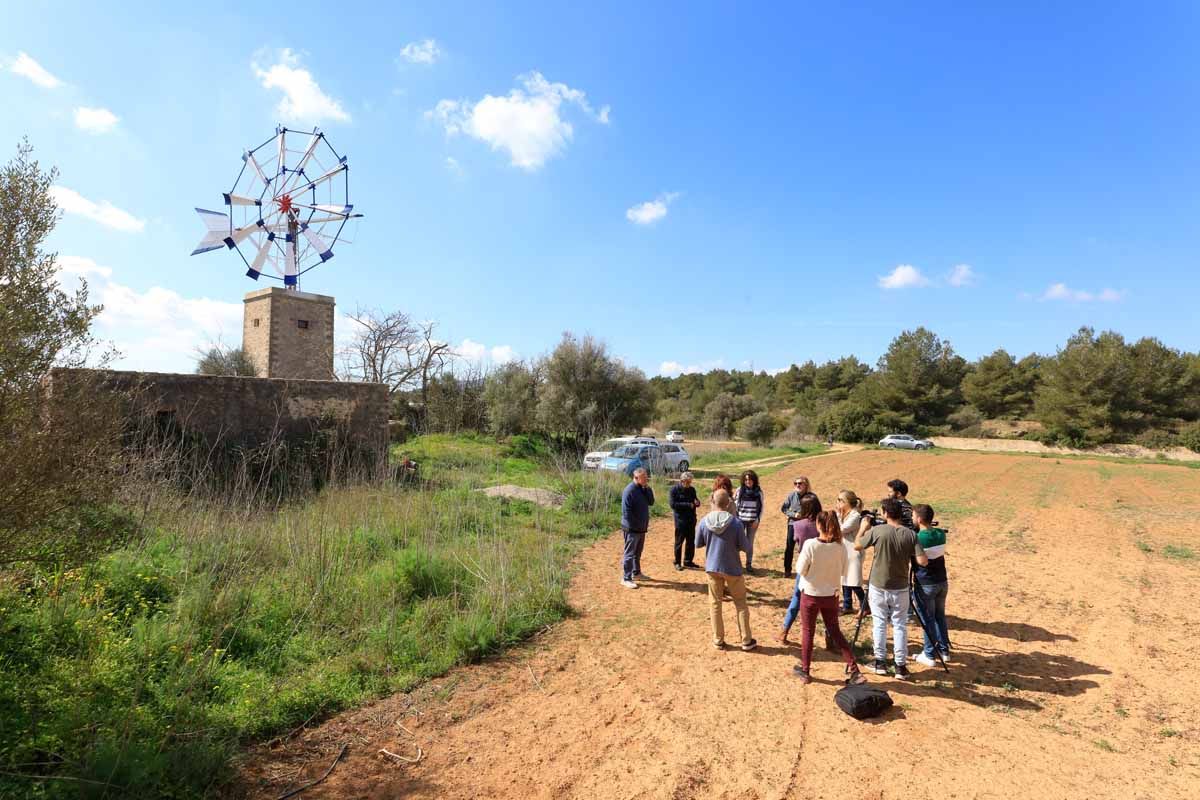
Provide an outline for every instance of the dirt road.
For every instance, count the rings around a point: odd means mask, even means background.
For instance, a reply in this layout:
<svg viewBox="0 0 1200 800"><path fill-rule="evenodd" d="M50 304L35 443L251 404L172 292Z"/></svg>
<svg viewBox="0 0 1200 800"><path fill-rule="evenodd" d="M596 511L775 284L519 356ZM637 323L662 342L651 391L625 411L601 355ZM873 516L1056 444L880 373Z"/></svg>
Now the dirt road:
<svg viewBox="0 0 1200 800"><path fill-rule="evenodd" d="M710 647L703 573L671 570L671 522L657 519L648 538L644 567L653 579L635 592L619 588L619 533L583 552L569 598L580 614L502 659L459 670L410 696L396 696L337 717L282 746L253 753L245 774L249 794L268 798L323 772L344 741L351 747L329 779L302 796L332 798L904 798L1168 798L1190 796L1200 784L1200 715L1194 670L1200 662L1196 631L1200 613L1191 601L1200 550L1200 471L1185 468L965 453L857 452L805 460L803 468L824 500L844 486L876 499L892 476L909 480L914 501L932 503L951 532L947 560L951 580L948 611L955 658L949 676L911 663L914 682L868 676L891 692L898 705L883 718L861 724L841 713L831 700L842 673L831 654L817 651L812 685L802 686L791 676L797 650L775 646L771 637L792 589L781 573L782 516L775 511L789 487L787 469L766 479L769 515L758 537L758 563L772 574L750 579L754 633L764 646L752 653L715 651ZM397 763L379 749L411 757L419 744L424 756L417 764Z"/></svg>

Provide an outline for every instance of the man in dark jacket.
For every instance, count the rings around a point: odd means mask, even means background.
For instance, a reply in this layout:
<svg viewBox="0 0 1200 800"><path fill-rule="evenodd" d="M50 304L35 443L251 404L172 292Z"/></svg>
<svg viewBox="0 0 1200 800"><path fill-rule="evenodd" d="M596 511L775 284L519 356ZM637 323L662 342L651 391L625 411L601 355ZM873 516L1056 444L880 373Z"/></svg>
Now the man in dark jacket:
<svg viewBox="0 0 1200 800"><path fill-rule="evenodd" d="M781 511L787 519L787 528L785 538L784 567L785 577L789 578L793 577L792 567L796 542L793 533L792 523L800 518L800 506L804 496L812 493L809 478L800 475L793 480L794 489L787 497L781 506Z"/></svg>
<svg viewBox="0 0 1200 800"><path fill-rule="evenodd" d="M684 472L680 477L680 482L670 489L669 503L674 513L675 530L674 553L674 565L677 572L687 568L700 568L694 563L695 545L694 540L697 518L697 510L700 504L693 483L694 477L691 472Z"/></svg>
<svg viewBox="0 0 1200 800"><path fill-rule="evenodd" d="M647 470L640 467L634 470L632 482L623 490L621 524L624 536L624 545L622 566L623 574L622 585L626 588L635 589L639 586L634 581L634 577L646 579L639 566L650 516L650 508L655 502L653 490L649 485L649 478Z"/></svg>

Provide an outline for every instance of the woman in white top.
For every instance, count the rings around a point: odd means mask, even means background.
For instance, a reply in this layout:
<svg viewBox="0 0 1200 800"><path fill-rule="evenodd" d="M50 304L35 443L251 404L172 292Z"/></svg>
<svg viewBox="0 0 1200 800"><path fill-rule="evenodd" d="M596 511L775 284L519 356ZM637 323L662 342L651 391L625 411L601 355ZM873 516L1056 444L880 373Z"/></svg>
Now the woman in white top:
<svg viewBox="0 0 1200 800"><path fill-rule="evenodd" d="M803 627L801 664L794 666L794 672L805 683L811 683L810 668L816 617L819 612L825 624L827 638L842 654L850 677L846 679L847 685L865 682L859 670L849 644L839 628L837 609L839 584L844 573L847 557L842 542L841 530L836 513L832 511L822 511L817 517L818 538L807 540L801 550L797 567L797 574L803 594L800 605L800 615Z"/></svg>
<svg viewBox="0 0 1200 800"><path fill-rule="evenodd" d="M867 607L866 596L863 587L863 552L855 550L854 545L864 520L862 513L863 502L852 490L842 490L837 496L835 505L842 536L842 542L847 555L846 569L841 581L842 593L842 613L848 614L853 612L851 597L857 598L860 614L865 614Z"/></svg>

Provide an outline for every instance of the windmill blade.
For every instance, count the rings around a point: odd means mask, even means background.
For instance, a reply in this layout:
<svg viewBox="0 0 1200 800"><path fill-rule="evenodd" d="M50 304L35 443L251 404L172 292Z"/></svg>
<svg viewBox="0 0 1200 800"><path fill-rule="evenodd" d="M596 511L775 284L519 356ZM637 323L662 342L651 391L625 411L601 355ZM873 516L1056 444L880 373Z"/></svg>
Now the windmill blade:
<svg viewBox="0 0 1200 800"><path fill-rule="evenodd" d="M296 167L290 170L294 176L301 175L307 163L313 155L317 146L322 139L322 135L317 127L314 127L309 143Z"/></svg>
<svg viewBox="0 0 1200 800"><path fill-rule="evenodd" d="M329 223L338 223L353 219L361 218L362 214L353 214L346 216L331 216L321 217L315 216L307 220L307 224L312 225L319 225Z"/></svg>
<svg viewBox="0 0 1200 800"><path fill-rule="evenodd" d="M261 274L263 266L273 246L272 240L264 236L257 253L252 263L247 272L247 276L255 280L257 280Z"/></svg>
<svg viewBox="0 0 1200 800"><path fill-rule="evenodd" d="M225 204L230 206L234 205L243 206L262 206L262 201L258 199L225 193L224 198Z"/></svg>
<svg viewBox="0 0 1200 800"><path fill-rule="evenodd" d="M297 187L293 190L293 194L299 194L307 191L329 180L347 169L346 159L344 156L336 167L334 167L321 176L301 186Z"/></svg>
<svg viewBox="0 0 1200 800"><path fill-rule="evenodd" d="M319 204L313 205L298 203L293 203L294 206L327 213L332 214L336 214L343 218L348 218L354 216L362 216L360 215L353 215L351 212L353 208L353 204L341 205L337 205Z"/></svg>
<svg viewBox="0 0 1200 800"><path fill-rule="evenodd" d="M230 219L228 214L197 208L195 210L201 218L208 231L190 255L195 255L217 249L225 245L225 239L230 229Z"/></svg>
<svg viewBox="0 0 1200 800"><path fill-rule="evenodd" d="M285 144L286 128L280 127L277 128L278 146L278 162L276 166L276 175L284 175L286 171L286 153Z"/></svg>
<svg viewBox="0 0 1200 800"><path fill-rule="evenodd" d="M314 231L306 224L301 229L304 235L312 246L320 256L322 262L327 261L333 257L332 246L318 233Z"/></svg>
<svg viewBox="0 0 1200 800"><path fill-rule="evenodd" d="M269 185L270 183L251 151L246 151L243 156L243 161L251 165L251 166L259 178L265 186Z"/></svg>
<svg viewBox="0 0 1200 800"><path fill-rule="evenodd" d="M261 219L256 222L233 230L231 234L227 235L223 240L224 244L229 248L232 249L246 239L250 234L265 228L266 227Z"/></svg>

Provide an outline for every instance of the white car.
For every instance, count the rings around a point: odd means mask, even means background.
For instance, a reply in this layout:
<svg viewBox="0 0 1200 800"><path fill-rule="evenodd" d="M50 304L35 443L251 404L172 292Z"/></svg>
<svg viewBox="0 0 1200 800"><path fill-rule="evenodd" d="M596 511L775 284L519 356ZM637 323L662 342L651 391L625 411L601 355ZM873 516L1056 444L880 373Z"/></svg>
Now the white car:
<svg viewBox="0 0 1200 800"><path fill-rule="evenodd" d="M671 443L664 443L660 445L663 454L664 467L667 474L674 474L681 473L688 470L690 466L690 456L686 450L682 445Z"/></svg>
<svg viewBox="0 0 1200 800"><path fill-rule="evenodd" d="M878 442L879 446L894 449L910 449L919 450L932 448L934 445L932 441L911 436L904 434L893 434L883 438Z"/></svg>
<svg viewBox="0 0 1200 800"><path fill-rule="evenodd" d="M673 430L667 432L665 437L667 442L681 444L686 440L682 431Z"/></svg>
<svg viewBox="0 0 1200 800"><path fill-rule="evenodd" d="M627 436L610 439L601 444L598 449L586 453L583 459L582 468L586 470L596 470L601 469L606 458L612 453L627 445L635 443L658 444L654 437L636 436Z"/></svg>

